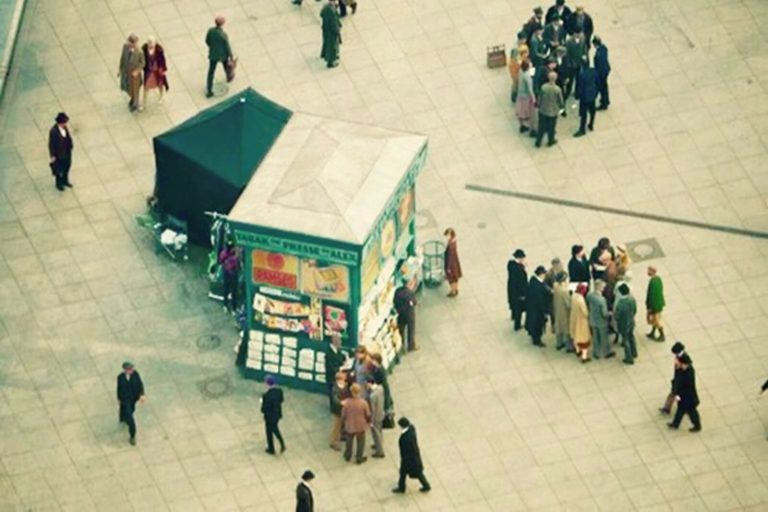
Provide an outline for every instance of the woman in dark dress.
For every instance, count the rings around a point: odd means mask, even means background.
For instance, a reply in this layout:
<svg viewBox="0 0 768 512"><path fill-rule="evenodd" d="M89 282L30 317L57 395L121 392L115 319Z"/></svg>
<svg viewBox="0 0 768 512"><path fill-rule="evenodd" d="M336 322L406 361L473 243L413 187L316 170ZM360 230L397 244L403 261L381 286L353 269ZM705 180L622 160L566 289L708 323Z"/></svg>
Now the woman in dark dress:
<svg viewBox="0 0 768 512"><path fill-rule="evenodd" d="M462 273L457 250L456 231L452 228L447 228L444 233L447 239L446 249L444 257L445 271L446 278L450 286L450 290L447 296L452 298L458 295L458 280L462 277Z"/></svg>

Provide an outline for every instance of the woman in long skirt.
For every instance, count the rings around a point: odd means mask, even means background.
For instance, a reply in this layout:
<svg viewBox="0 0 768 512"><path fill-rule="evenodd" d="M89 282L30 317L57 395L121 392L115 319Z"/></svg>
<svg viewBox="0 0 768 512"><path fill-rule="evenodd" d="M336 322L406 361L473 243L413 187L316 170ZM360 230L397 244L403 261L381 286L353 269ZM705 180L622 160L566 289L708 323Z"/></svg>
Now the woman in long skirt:
<svg viewBox="0 0 768 512"><path fill-rule="evenodd" d="M144 80L144 104L146 105L148 91L152 89L157 89L159 93L159 104L163 104L163 97L164 91L168 90L168 83L166 75L167 71L167 67L163 47L158 44L153 36L150 36L142 47L145 57Z"/></svg>
<svg viewBox="0 0 768 512"><path fill-rule="evenodd" d="M458 287L458 280L462 277L462 273L457 248L456 233L453 228L447 228L444 233L447 239L444 261L446 278L450 286L450 290L447 296L451 298L457 296L459 292Z"/></svg>
<svg viewBox="0 0 768 512"><path fill-rule="evenodd" d="M533 89L533 82L530 73L530 61L526 60L521 63L518 80L516 103L516 115L520 125L519 129L520 133L525 133L534 129L535 105L536 98Z"/></svg>

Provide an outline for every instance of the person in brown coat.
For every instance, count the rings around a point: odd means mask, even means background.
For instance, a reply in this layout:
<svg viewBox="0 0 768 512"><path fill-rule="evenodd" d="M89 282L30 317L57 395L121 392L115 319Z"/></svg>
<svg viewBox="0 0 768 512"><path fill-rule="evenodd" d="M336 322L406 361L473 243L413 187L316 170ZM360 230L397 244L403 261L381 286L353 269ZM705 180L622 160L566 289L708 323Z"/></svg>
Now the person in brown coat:
<svg viewBox="0 0 768 512"><path fill-rule="evenodd" d="M356 464L364 463L368 458L364 456L366 431L371 427L371 412L370 407L367 401L361 397L362 392L360 384L355 383L350 388L351 397L344 401L342 408L342 420L347 437L344 457L347 462L351 460L353 444L356 439Z"/></svg>
<svg viewBox="0 0 768 512"><path fill-rule="evenodd" d="M575 346L576 353L581 359L584 364L589 360L589 351L591 344L591 334L588 317L588 310L585 298L589 288L587 283L579 283L575 291L571 296L571 303L569 319L570 329L570 336Z"/></svg>
<svg viewBox="0 0 768 512"><path fill-rule="evenodd" d="M453 228L447 228L444 233L447 239L446 248L444 258L445 272L446 278L450 286L450 292L446 295L452 298L458 295L458 282L462 275L460 263L457 250L456 233Z"/></svg>

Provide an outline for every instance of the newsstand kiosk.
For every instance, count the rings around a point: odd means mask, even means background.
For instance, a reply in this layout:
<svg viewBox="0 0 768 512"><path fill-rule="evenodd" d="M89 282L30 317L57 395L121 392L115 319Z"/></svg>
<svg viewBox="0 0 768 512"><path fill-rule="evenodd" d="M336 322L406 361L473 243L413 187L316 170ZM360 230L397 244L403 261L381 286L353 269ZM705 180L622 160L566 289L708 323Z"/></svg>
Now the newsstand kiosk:
<svg viewBox="0 0 768 512"><path fill-rule="evenodd" d="M237 359L245 377L262 380L266 374L275 374L285 386L326 393L324 353L333 334L340 336L346 351L361 345L382 354L385 366L390 368L402 346L392 311L392 297L402 277L414 288L420 283L421 261L416 253L414 214L415 210L414 182L426 159L428 141L425 136L350 123L295 112L229 214L229 223L244 254L247 322Z"/></svg>

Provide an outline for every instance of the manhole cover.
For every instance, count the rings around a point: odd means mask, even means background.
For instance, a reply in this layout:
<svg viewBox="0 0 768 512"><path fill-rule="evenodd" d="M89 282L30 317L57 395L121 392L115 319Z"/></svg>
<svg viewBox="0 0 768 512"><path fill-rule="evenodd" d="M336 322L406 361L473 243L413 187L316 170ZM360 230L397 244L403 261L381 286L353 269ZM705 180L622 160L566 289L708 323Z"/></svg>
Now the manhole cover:
<svg viewBox="0 0 768 512"><path fill-rule="evenodd" d="M196 346L201 350L212 350L219 347L221 344L221 339L218 335L214 334L208 335L203 335L197 338L196 342Z"/></svg>
<svg viewBox="0 0 768 512"><path fill-rule="evenodd" d="M477 228L483 230L481 229L485 229L487 225L486 224L485 222L480 222L478 223L477 224Z"/></svg>
<svg viewBox="0 0 768 512"><path fill-rule="evenodd" d="M199 383L201 394L205 397L211 399L216 399L221 397L230 393L231 389L231 384L228 376L220 376L206 379Z"/></svg>
<svg viewBox="0 0 768 512"><path fill-rule="evenodd" d="M414 220L416 227L422 230L425 229L436 227L437 224L433 216L430 211L425 209L415 212Z"/></svg>
<svg viewBox="0 0 768 512"><path fill-rule="evenodd" d="M643 240L626 243L626 246L631 258L634 262L638 262L653 259L664 257L664 253L655 237Z"/></svg>

